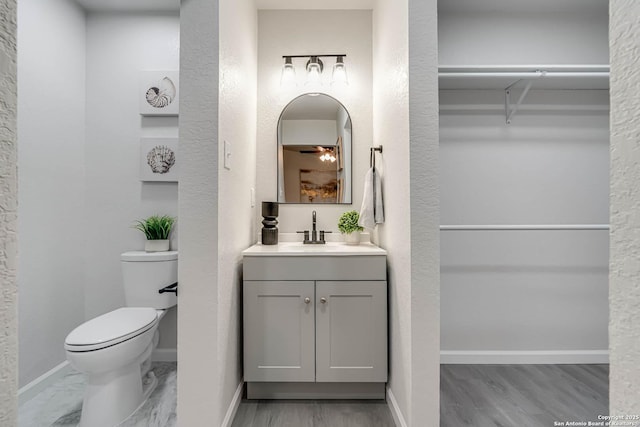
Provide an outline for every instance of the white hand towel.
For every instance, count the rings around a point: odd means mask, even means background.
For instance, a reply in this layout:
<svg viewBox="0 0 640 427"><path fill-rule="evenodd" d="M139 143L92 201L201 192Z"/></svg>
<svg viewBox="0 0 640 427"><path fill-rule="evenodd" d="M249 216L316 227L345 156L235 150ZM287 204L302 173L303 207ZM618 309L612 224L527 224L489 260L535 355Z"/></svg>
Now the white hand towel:
<svg viewBox="0 0 640 427"><path fill-rule="evenodd" d="M364 192L363 200L359 216L359 225L367 229L373 230L376 224L380 224L384 223L384 213L382 193L381 180L377 170L370 168L367 172L365 177Z"/></svg>

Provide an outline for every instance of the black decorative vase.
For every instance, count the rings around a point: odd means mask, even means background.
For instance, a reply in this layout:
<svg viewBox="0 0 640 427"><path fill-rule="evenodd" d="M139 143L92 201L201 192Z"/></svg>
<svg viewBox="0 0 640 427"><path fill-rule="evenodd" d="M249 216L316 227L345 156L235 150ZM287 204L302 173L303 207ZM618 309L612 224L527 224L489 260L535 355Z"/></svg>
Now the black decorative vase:
<svg viewBox="0 0 640 427"><path fill-rule="evenodd" d="M262 245L274 245L278 244L278 230L277 226L278 206L279 206L277 202L262 202L262 215L264 219L262 221L263 226L262 231Z"/></svg>

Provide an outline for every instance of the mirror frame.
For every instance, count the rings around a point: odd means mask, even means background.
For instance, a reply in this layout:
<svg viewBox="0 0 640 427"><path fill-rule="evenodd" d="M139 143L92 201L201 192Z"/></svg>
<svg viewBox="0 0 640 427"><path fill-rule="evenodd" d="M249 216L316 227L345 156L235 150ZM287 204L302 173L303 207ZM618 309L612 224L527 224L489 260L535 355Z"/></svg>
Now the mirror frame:
<svg viewBox="0 0 640 427"><path fill-rule="evenodd" d="M296 96L286 103L279 115L276 125L276 172L277 176L276 183L276 196L275 198L279 204L296 205L332 206L341 205L353 205L353 142L354 138L353 133L353 121L348 109L346 108L344 104L334 97L324 92L307 92ZM347 114L351 123L351 140L350 149L351 151L349 169L350 169L349 184L351 187L351 202L322 203L316 204L312 203L290 202L283 202L279 201L280 175L280 171L283 170L283 157L280 152L280 124L283 116L288 106L298 99L305 96L323 95L329 97L342 107Z"/></svg>

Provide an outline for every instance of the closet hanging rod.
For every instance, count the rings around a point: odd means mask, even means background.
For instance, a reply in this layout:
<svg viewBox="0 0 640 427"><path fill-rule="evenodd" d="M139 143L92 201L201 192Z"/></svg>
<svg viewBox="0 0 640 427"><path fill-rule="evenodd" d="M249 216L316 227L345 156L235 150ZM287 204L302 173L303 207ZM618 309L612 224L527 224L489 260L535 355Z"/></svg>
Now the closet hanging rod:
<svg viewBox="0 0 640 427"><path fill-rule="evenodd" d="M563 231L586 230L609 230L610 226L607 224L564 224L560 225L552 224L540 224L536 225L440 225L440 231L525 231Z"/></svg>

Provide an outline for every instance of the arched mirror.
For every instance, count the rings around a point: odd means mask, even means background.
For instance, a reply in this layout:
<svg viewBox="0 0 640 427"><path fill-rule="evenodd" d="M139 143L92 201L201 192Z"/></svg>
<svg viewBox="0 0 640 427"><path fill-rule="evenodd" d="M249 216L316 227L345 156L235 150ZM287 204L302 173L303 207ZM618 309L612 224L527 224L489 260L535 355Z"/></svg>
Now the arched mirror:
<svg viewBox="0 0 640 427"><path fill-rule="evenodd" d="M293 100L283 109L278 124L278 203L326 204L352 204L351 176L352 140L351 119L345 107L333 97L323 94L314 93L301 95Z"/></svg>

